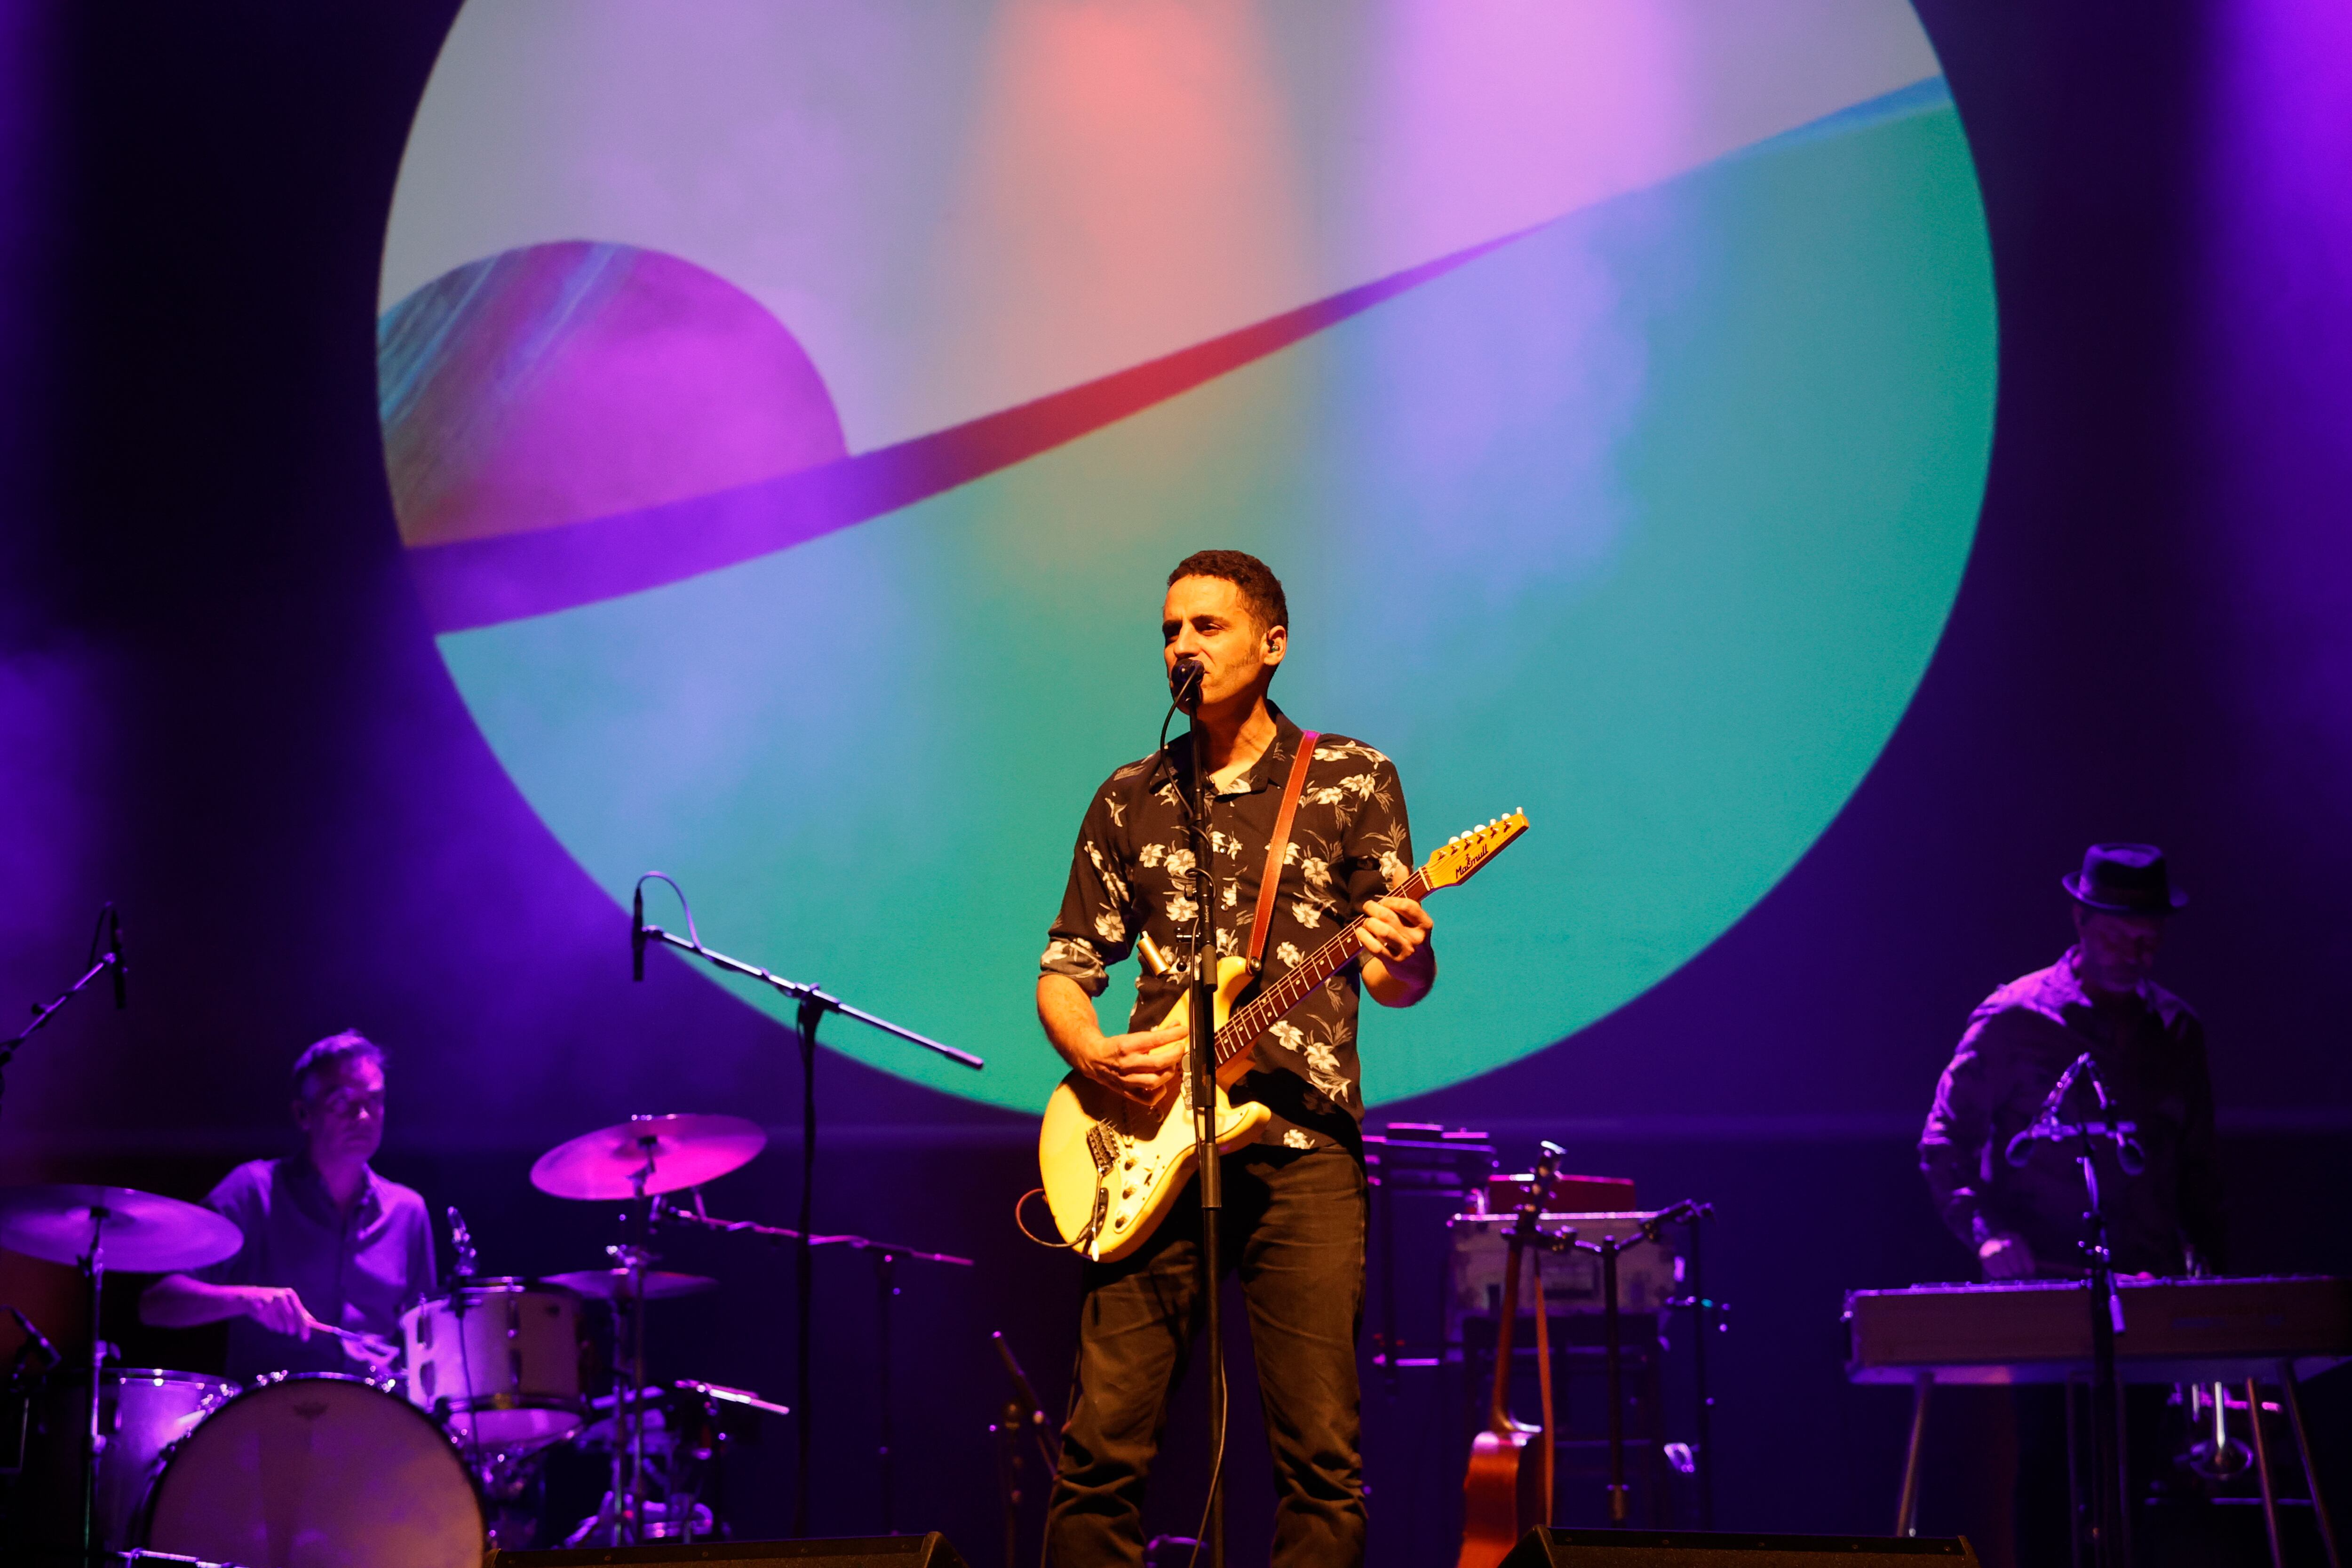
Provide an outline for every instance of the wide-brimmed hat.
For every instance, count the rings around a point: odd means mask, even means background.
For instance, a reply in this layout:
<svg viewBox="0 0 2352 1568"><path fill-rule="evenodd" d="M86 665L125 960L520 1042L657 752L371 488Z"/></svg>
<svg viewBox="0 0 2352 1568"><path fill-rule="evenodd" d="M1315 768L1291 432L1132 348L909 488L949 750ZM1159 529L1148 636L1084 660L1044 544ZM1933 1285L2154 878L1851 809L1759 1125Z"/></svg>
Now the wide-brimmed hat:
<svg viewBox="0 0 2352 1568"><path fill-rule="evenodd" d="M2075 901L2096 911L2133 915L2167 915L2186 906L2188 895L2169 884L2163 851L2154 846L2136 844L2096 844L2086 849L2079 874L2062 878L2062 886Z"/></svg>

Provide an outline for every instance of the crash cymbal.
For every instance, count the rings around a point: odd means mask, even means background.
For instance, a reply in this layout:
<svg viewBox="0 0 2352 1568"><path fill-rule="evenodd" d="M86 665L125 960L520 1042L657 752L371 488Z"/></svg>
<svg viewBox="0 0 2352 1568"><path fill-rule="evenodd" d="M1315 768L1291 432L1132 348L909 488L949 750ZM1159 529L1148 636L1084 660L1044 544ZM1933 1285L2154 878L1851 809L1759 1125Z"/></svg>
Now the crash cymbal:
<svg viewBox="0 0 2352 1568"><path fill-rule="evenodd" d="M242 1234L233 1222L200 1205L132 1189L101 1185L63 1184L0 1189L0 1247L57 1263L74 1264L89 1254L94 1233L101 1238L104 1268L132 1272L168 1272L201 1267L234 1255L242 1245Z"/></svg>
<svg viewBox="0 0 2352 1568"><path fill-rule="evenodd" d="M553 1196L579 1200L625 1199L639 1192L633 1180L642 1171L645 1194L656 1194L701 1184L740 1167L761 1152L767 1136L756 1123L742 1118L721 1114L641 1116L573 1139L542 1154L530 1170L532 1184Z"/></svg>
<svg viewBox="0 0 2352 1568"><path fill-rule="evenodd" d="M630 1293L627 1270L614 1268L574 1271L541 1277L540 1283L562 1288L582 1295L605 1300L625 1299ZM643 1281L643 1297L648 1300L666 1300L715 1289L719 1282L715 1278L659 1270L646 1270Z"/></svg>

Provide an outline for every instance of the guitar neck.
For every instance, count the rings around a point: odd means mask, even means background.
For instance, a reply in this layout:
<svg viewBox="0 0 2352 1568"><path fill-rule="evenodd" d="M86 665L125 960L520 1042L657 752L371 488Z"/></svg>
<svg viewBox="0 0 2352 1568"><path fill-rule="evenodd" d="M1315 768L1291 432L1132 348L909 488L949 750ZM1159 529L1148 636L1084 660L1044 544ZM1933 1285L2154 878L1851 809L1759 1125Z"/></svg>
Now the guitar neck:
<svg viewBox="0 0 2352 1568"><path fill-rule="evenodd" d="M1510 1433L1515 1426L1508 1410L1508 1393L1523 1249L1520 1227L1515 1225L1507 1245L1507 1265L1496 1328L1496 1367L1492 1394L1489 1429L1499 1436Z"/></svg>
<svg viewBox="0 0 2352 1568"><path fill-rule="evenodd" d="M1287 972L1281 980L1234 1014L1217 1036L1214 1051L1217 1063L1222 1066L1254 1047L1260 1037L1358 956L1360 949L1358 934L1364 922L1360 916ZM1421 900L1432 892L1423 871L1418 870L1390 896Z"/></svg>

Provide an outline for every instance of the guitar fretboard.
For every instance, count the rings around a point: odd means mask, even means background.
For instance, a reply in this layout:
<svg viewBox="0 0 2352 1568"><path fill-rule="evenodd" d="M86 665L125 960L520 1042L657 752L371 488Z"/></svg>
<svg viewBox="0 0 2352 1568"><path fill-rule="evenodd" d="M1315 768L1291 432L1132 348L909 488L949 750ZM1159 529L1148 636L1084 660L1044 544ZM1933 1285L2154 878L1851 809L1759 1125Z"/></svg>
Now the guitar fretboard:
<svg viewBox="0 0 2352 1568"><path fill-rule="evenodd" d="M1215 1058L1220 1067L1252 1047L1273 1026L1335 975L1361 951L1358 934L1364 922L1360 916L1287 972L1278 982L1232 1015L1215 1042ZM1432 891L1422 870L1416 870L1410 879L1389 895L1421 900Z"/></svg>

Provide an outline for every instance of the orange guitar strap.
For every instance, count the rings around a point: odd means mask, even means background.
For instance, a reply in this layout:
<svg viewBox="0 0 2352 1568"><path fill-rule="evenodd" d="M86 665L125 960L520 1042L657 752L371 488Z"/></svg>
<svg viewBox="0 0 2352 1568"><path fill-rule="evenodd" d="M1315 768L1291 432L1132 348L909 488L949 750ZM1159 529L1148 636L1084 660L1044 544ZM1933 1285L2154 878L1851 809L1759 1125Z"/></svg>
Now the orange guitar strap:
<svg viewBox="0 0 2352 1568"><path fill-rule="evenodd" d="M1261 881L1247 959L1252 973L1261 971L1280 874L1285 860L1287 839L1319 732L1302 731L1270 841L1268 858Z"/></svg>

